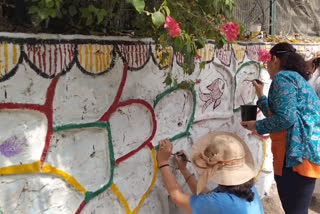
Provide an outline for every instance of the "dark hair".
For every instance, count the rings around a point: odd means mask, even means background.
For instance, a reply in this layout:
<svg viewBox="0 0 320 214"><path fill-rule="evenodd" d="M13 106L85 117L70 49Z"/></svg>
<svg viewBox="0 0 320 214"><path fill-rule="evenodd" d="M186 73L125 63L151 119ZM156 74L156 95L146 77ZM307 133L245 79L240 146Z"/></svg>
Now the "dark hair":
<svg viewBox="0 0 320 214"><path fill-rule="evenodd" d="M285 42L281 43L279 43L274 46L270 51L271 56L275 56L280 59L280 69L283 70L287 70L294 71L298 73L307 80L309 79L309 71L305 68L307 68L306 63L304 59L300 54L296 53L296 49L290 44Z"/></svg>
<svg viewBox="0 0 320 214"><path fill-rule="evenodd" d="M253 178L245 183L239 185L233 186L227 186L219 185L219 192L225 192L233 194L241 198L245 199L249 202L250 202L254 200L254 192L252 192L251 188L253 187L254 183L254 178Z"/></svg>
<svg viewBox="0 0 320 214"><path fill-rule="evenodd" d="M320 65L320 57L316 57L318 58L315 58L312 62L315 66L316 70Z"/></svg>

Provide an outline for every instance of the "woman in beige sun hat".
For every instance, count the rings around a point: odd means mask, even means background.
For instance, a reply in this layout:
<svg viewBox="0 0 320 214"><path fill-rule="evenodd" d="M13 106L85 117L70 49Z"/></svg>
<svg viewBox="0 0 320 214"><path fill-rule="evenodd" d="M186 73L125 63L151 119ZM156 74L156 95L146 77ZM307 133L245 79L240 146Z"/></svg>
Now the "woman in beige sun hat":
<svg viewBox="0 0 320 214"><path fill-rule="evenodd" d="M192 146L191 157L191 161L196 170L199 174L199 179L197 180L194 175L190 173L186 167L187 159L185 153L181 151L175 155L175 159L181 172L183 175L193 195L187 194L182 191L175 178L168 163L168 160L172 153L172 145L170 141L166 139L159 142L159 150L157 158L160 171L167 190L171 198L176 205L189 213L198 214L254 214L260 214L264 213L258 194L254 186L254 179L255 175L253 158L246 144L241 138L234 134L227 132L216 132L209 133L202 137ZM205 187L211 181L219 185L216 189L210 191Z"/></svg>

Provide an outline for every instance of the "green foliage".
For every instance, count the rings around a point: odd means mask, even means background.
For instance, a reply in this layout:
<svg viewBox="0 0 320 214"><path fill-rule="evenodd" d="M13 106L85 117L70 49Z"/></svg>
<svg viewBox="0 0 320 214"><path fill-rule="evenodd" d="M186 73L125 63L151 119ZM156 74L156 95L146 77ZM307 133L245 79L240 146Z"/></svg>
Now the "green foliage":
<svg viewBox="0 0 320 214"><path fill-rule="evenodd" d="M146 37L152 37L156 43L157 47L165 50L165 47L171 46L175 52L180 52L184 59L182 67L186 74L192 74L195 68L195 57L197 53L197 49L203 48L209 39L214 39L218 49L227 43L225 36L221 34L220 27L228 21L234 21L230 14L234 7L234 0L138 0L36 0L32 0L27 6L33 25L46 29L55 24L63 32L67 31L71 33L69 29L75 29L76 33L81 33L119 35L119 34L128 33L117 27L117 23L122 20L127 24L128 19L132 25L129 33L132 35ZM163 28L167 16L171 16L179 23L181 30L181 35L174 37L170 37L168 29ZM168 85L177 84L177 80L173 79L169 71L167 77L164 82ZM162 63L170 55L164 51L162 59ZM200 69L204 68L205 64L200 62ZM240 30L243 31L243 25Z"/></svg>
<svg viewBox="0 0 320 214"><path fill-rule="evenodd" d="M54 18L58 17L61 18L62 16L62 14L60 12L62 0L32 0L33 5L29 8L29 14L31 14L31 18L32 22L34 25L38 25L44 21L46 22L46 26L47 26L50 19L50 18Z"/></svg>
<svg viewBox="0 0 320 214"><path fill-rule="evenodd" d="M234 0L192 0L188 1L182 0L163 0L158 9L148 10L143 11L147 16L151 16L151 20L155 28L150 28L149 30L153 31L153 38L160 48L172 46L175 52L179 52L183 55L184 61L182 66L185 73L191 75L195 68L195 57L197 53L197 49L203 48L207 42L208 39L215 39L217 48L220 48L227 43L225 36L221 34L220 27L228 21L234 20L230 15L234 7ZM182 31L180 36L175 37L171 37L166 29L162 27L165 21L165 17L171 15L179 24ZM174 84L174 80L172 80L171 72L169 72L164 82L168 85ZM142 12L132 1L128 1L135 7L137 11ZM204 63L200 63L200 69L204 68Z"/></svg>

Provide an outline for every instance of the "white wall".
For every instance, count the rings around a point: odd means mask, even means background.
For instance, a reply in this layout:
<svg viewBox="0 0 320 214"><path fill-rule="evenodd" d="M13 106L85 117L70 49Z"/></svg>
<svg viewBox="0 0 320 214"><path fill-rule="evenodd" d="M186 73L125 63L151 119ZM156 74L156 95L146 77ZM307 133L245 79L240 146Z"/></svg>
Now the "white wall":
<svg viewBox="0 0 320 214"><path fill-rule="evenodd" d="M258 176L257 185L261 197L267 194L273 181L272 158L269 139L265 140L247 131L240 126L240 113L237 108L244 102L249 103L255 101L255 94L251 83L243 80L260 78L269 83L267 72L256 63L257 57L257 48L271 48L262 44L253 44L239 43L221 50L215 50L214 42L209 44L199 52L202 61L206 61L206 68L200 72L198 65L194 74L190 76L184 75L179 63L182 58L170 51L167 69L158 64L162 53L157 53L151 40L147 39L139 41L125 38L49 35L42 35L0 33L0 194L0 210L4 213L118 213L180 213L168 198L164 187L156 168L154 147L160 139L173 137L185 132L190 133L174 141L174 152L183 149L189 153L192 144L202 135L215 130L231 131L241 136L248 144L254 156ZM168 89L163 83L166 74L170 70L179 81L190 79L196 81L194 96L191 90L177 89L168 94ZM184 190L189 191L183 179L172 162L172 168ZM188 124L192 125L188 131Z"/></svg>

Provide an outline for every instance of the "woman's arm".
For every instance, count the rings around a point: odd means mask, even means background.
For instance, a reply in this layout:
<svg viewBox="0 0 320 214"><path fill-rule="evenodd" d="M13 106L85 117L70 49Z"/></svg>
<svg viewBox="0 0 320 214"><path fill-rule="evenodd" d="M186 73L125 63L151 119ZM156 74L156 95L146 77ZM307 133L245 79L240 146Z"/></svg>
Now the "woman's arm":
<svg viewBox="0 0 320 214"><path fill-rule="evenodd" d="M188 158L184 151L179 151L174 157L180 171L184 177L186 182L188 185L190 189L193 194L196 194L197 182L197 180L194 174L189 171L186 166ZM209 193L210 191L210 190L206 188L201 192L205 193ZM185 159L180 157L184 156L185 158Z"/></svg>
<svg viewBox="0 0 320 214"><path fill-rule="evenodd" d="M157 158L163 181L172 201L180 208L189 213L193 213L192 212L190 204L190 199L191 195L186 194L182 191L173 174L169 166L168 161L172 151L172 146L171 142L168 139L160 141L159 150L157 156Z"/></svg>
<svg viewBox="0 0 320 214"><path fill-rule="evenodd" d="M259 98L257 102L257 105L258 107L262 112L265 117L266 117L270 116L268 115L269 111L268 100L266 96L263 96Z"/></svg>
<svg viewBox="0 0 320 214"><path fill-rule="evenodd" d="M291 79L284 74L278 73L276 78L274 80L272 86L272 92L269 93L269 99L272 104L272 116L266 118L262 120L256 121L255 127L258 133L261 134L271 133L280 131L285 130L292 126L296 122L297 114L297 87Z"/></svg>
<svg viewBox="0 0 320 214"><path fill-rule="evenodd" d="M258 97L257 105L264 115L266 118L268 115L268 111L269 109L268 102L267 98L263 93L264 84L261 82L253 81L253 86L255 87L256 91L256 93Z"/></svg>

